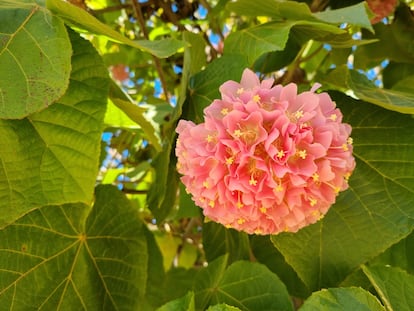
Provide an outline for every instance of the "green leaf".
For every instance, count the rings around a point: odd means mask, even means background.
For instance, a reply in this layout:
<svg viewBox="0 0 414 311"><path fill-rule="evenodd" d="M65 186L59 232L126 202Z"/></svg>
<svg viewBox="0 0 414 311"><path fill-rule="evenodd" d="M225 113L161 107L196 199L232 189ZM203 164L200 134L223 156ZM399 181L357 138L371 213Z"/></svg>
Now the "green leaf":
<svg viewBox="0 0 414 311"><path fill-rule="evenodd" d="M91 208L83 204L70 204L58 206L46 206L32 211L4 229L0 231L0 305L7 310L25 310L29 308L40 310L120 310L134 309L139 306L139 297L143 296L145 289L147 262L146 240L143 231L143 227L135 210L128 201L116 188L109 186L97 187L95 205ZM32 290L35 284L37 290Z"/></svg>
<svg viewBox="0 0 414 311"><path fill-rule="evenodd" d="M186 295L180 298L167 303L161 307L156 310L158 311L195 311L194 300L194 293L189 291Z"/></svg>
<svg viewBox="0 0 414 311"><path fill-rule="evenodd" d="M63 22L58 18L54 16L46 9L33 2L31 3L17 1L11 2L0 3L0 118L7 119L21 119L33 113L44 109L51 105L63 95L68 87L71 64L71 44Z"/></svg>
<svg viewBox="0 0 414 311"><path fill-rule="evenodd" d="M149 188L147 203L148 207L151 211L158 222L162 222L176 206L177 197L177 193L179 186L178 174L176 168L176 160L173 155L174 151L172 147L173 143L174 143L172 139L167 138L164 139L163 150L155 156L151 163L155 170L155 180L152 184L150 190ZM172 131L171 136L174 134Z"/></svg>
<svg viewBox="0 0 414 311"><path fill-rule="evenodd" d="M106 107L106 98L108 82L107 72L99 56L89 43L77 35L71 35L74 52L72 59L72 70L69 87L66 93L57 103L42 111L22 120L0 120L0 190L0 228L13 221L18 217L35 208L46 205L80 202L88 204L92 201L94 187L98 170L101 134L101 130Z"/></svg>
<svg viewBox="0 0 414 311"><path fill-rule="evenodd" d="M196 269L185 269L180 267L178 268L171 268L167 273L162 286L158 295L158 299L161 303L165 303L169 301L177 299L183 296L192 290L194 280L194 276L198 273Z"/></svg>
<svg viewBox="0 0 414 311"><path fill-rule="evenodd" d="M148 140L154 147L157 151L161 151L162 149L159 136L157 132L153 123L145 117L146 108L137 105L133 103L132 99L126 94L112 81L110 88L109 96L113 104L123 112L127 117L138 125L143 131L145 135ZM114 117L112 114L108 116L108 112L107 115L110 119ZM125 120L125 117L121 117L121 121Z"/></svg>
<svg viewBox="0 0 414 311"><path fill-rule="evenodd" d="M97 35L102 35L116 42L122 43L142 50L150 53L159 58L165 58L174 54L181 48L185 46L182 42L172 38L152 41L146 40L131 40L95 18L84 10L64 1L58 0L46 0L46 4L49 9L64 20L68 24Z"/></svg>
<svg viewBox="0 0 414 311"><path fill-rule="evenodd" d="M270 271L262 264L243 261L238 261L232 264L225 270L226 257L222 257L210 264L205 270L201 270L197 275L195 281L196 305L198 309L204 309L209 305L221 303L225 303L237 307L241 310L259 311L264 310L293 310L289 295L284 285L275 274Z"/></svg>
<svg viewBox="0 0 414 311"><path fill-rule="evenodd" d="M364 28L374 32L369 18L367 14L367 4L364 2L360 2L360 3L335 10L326 10L312 14L318 19L325 22L335 24L340 24L345 23Z"/></svg>
<svg viewBox="0 0 414 311"><path fill-rule="evenodd" d="M374 26L375 34L367 33L363 32L363 39L375 39L379 40L375 43L358 47L354 54L354 67L360 69L367 69L378 65L385 59L401 63L407 63L414 64L414 24L411 11L409 7L401 3L398 7L395 13L396 17L391 24L378 23Z"/></svg>
<svg viewBox="0 0 414 311"><path fill-rule="evenodd" d="M209 262L223 255L228 254L229 256L228 262L231 263L238 260L248 260L250 255L250 248L248 235L245 233L237 231L233 229L228 229L220 224L211 221L203 224L203 247L207 261Z"/></svg>
<svg viewBox="0 0 414 311"><path fill-rule="evenodd" d="M385 309L371 293L360 288L331 288L329 289L324 289L318 292L313 293L311 297L307 299L299 309L299 311L340 311L347 310L370 311L385 311Z"/></svg>
<svg viewBox="0 0 414 311"><path fill-rule="evenodd" d="M370 261L370 265L387 265L401 268L409 273L414 274L414 261L411 259L414 258L414 232L413 232L402 240L397 243L393 245L383 253L376 258L374 260Z"/></svg>
<svg viewBox="0 0 414 311"><path fill-rule="evenodd" d="M289 292L292 296L304 298L309 296L311 293L309 290L300 279L294 270L286 262L282 254L273 246L269 236L264 236L252 235L250 238L250 242L251 250L257 261L265 265L282 280Z"/></svg>
<svg viewBox="0 0 414 311"><path fill-rule="evenodd" d="M228 3L226 7L229 10L239 15L252 16L252 17L263 16L267 16L272 17L278 19L301 20L315 20L316 18L312 16L312 14L307 4L294 1L265 0L257 0L253 1L249 0L240 0Z"/></svg>
<svg viewBox="0 0 414 311"><path fill-rule="evenodd" d="M272 242L283 255L287 263L293 268L309 289L316 290L325 287L336 286L361 264L373 258L409 234L414 227L414 164L411 157L414 152L414 123L411 116L395 113L367 103L353 100L336 92L332 97L340 107L345 117L343 121L349 123L353 126L354 154L357 164L350 181L350 189L340 194L335 205L330 210L322 221L304 228L295 234L289 233L272 236Z"/></svg>
<svg viewBox="0 0 414 311"><path fill-rule="evenodd" d="M201 34L197 34L189 32L183 32L183 39L187 44L184 50L184 61L181 82L179 91L178 102L176 108L174 112L173 120L177 120L181 116L182 112L182 107L187 97L188 88L190 77L200 71L202 67L204 67L206 63L206 57L205 50L206 44Z"/></svg>
<svg viewBox="0 0 414 311"><path fill-rule="evenodd" d="M414 64L402 63L395 62L391 61L384 69L382 72L383 79L383 83L385 88L393 88L393 84L394 85L401 80L402 80L410 76L414 76Z"/></svg>
<svg viewBox="0 0 414 311"><path fill-rule="evenodd" d="M225 304L216 304L218 305L211 306L206 310L208 311L239 311L240 309L236 307Z"/></svg>
<svg viewBox="0 0 414 311"><path fill-rule="evenodd" d="M155 309L154 307L160 306L163 301L159 298L163 296L164 291L163 287L165 279L165 273L163 265L163 260L161 252L157 244L153 234L146 227L144 230L147 241L148 259L148 266L145 297L146 301L151 307L148 307L149 311Z"/></svg>
<svg viewBox="0 0 414 311"><path fill-rule="evenodd" d="M186 118L198 123L203 121L203 109L207 106L212 103L213 100L220 97L219 90L220 85L229 80L239 81L244 69L248 67L247 59L243 56L238 54L232 55L227 54L215 60L208 65L205 70L198 73L191 78L189 87L191 96L188 102L183 108L183 115Z"/></svg>
<svg viewBox="0 0 414 311"><path fill-rule="evenodd" d="M320 82L334 89L343 91L345 92L351 90L353 95L357 98L375 104L384 108L402 113L410 114L414 114L414 93L380 88L376 87L366 76L356 71L348 69L344 64L327 75L321 78Z"/></svg>
<svg viewBox="0 0 414 311"><path fill-rule="evenodd" d="M281 22L272 22L249 28L235 32L229 35L225 42L224 52L227 53L246 55L250 65L262 54L273 51L279 51L284 49L289 36L290 31L293 26L298 26L296 31L299 32L306 33L307 39L320 37L329 34L334 34L336 35L345 33L345 31L334 26L317 22L301 21L285 21Z"/></svg>
<svg viewBox="0 0 414 311"><path fill-rule="evenodd" d="M414 303L414 297L412 294L414 291L414 275L409 274L405 271L398 268L386 266L375 266L369 267L363 266L363 270L375 288L382 301L388 310L408 311L412 310Z"/></svg>
<svg viewBox="0 0 414 311"><path fill-rule="evenodd" d="M304 3L300 3L296 1L272 0L257 0L253 1L247 0L238 0L227 5L227 9L234 12L239 15L252 16L252 17L261 16L268 16L276 19L304 21L317 21L339 25L343 23L347 23L365 28L371 31L373 31L370 21L367 15L366 4L362 3L335 10L326 10L322 12L312 13L308 5Z"/></svg>

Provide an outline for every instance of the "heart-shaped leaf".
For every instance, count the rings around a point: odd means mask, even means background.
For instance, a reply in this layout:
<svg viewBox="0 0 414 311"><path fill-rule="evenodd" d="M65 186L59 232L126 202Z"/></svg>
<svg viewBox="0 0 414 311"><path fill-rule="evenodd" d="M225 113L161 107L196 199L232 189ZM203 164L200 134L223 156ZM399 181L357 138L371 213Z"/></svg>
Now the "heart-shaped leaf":
<svg viewBox="0 0 414 311"><path fill-rule="evenodd" d="M100 148L101 130L106 107L107 88L108 84L107 71L103 64L101 59L90 43L73 33L72 38L74 49L72 60L72 70L69 87L66 93L57 103L42 111L22 120L0 120L0 189L0 228L20 216L35 208L47 205L80 202L87 204L91 203L97 173Z"/></svg>
<svg viewBox="0 0 414 311"><path fill-rule="evenodd" d="M147 263L147 246L142 224L135 210L124 196L113 186L102 186L97 188L95 203L92 208L83 204L69 204L58 206L46 206L32 211L0 231L0 305L6 310L26 310L30 309L43 310L136 310L145 291Z"/></svg>

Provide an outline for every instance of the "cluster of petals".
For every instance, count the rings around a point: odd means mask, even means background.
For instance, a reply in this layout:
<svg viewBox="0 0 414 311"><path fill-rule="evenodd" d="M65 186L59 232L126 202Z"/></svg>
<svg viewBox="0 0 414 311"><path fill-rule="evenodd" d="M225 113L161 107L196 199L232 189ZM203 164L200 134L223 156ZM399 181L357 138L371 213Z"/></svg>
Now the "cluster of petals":
<svg viewBox="0 0 414 311"><path fill-rule="evenodd" d="M204 123L195 124L191 121L180 120L176 129L178 135L176 153L178 159L177 168L182 175L181 180L197 205L201 207L205 216L228 227L251 234L274 234L285 231L295 232L304 226L314 223L323 217L334 202L339 192L348 188L348 180L355 166L352 150L351 126L342 122L342 115L327 93L315 93L317 86L311 90L298 94L296 84L292 83L286 86L274 85L273 79L259 80L255 73L247 69L243 73L240 83L233 81L227 81L220 87L221 99L217 99L204 109Z"/></svg>
<svg viewBox="0 0 414 311"><path fill-rule="evenodd" d="M375 24L379 22L384 18L392 14L395 10L395 9L399 2L398 0L366 0L366 1L368 5L371 10L375 15L371 20L371 24Z"/></svg>

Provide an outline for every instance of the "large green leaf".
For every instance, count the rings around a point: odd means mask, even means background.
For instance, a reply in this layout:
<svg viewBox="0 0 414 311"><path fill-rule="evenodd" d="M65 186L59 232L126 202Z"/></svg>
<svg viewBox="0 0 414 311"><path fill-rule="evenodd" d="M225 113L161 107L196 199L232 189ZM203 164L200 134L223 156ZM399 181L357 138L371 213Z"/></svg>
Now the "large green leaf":
<svg viewBox="0 0 414 311"><path fill-rule="evenodd" d="M332 288L328 289L325 289L321 291L313 293L311 297L306 300L299 310L302 311L341 311L345 310L372 311L385 311L385 309L376 298L375 296L361 288Z"/></svg>
<svg viewBox="0 0 414 311"><path fill-rule="evenodd" d="M136 310L139 306L139 298L143 296L145 288L147 261L146 241L142 225L135 210L124 196L115 188L111 186L97 187L95 205L91 208L83 204L69 204L58 206L46 206L32 211L0 231L0 305L3 310Z"/></svg>
<svg viewBox="0 0 414 311"><path fill-rule="evenodd" d="M68 85L71 63L71 44L63 22L48 11L34 2L30 3L26 1L1 1L0 7L0 118L7 119L20 119L32 113L46 108L52 104L64 94Z"/></svg>
<svg viewBox="0 0 414 311"><path fill-rule="evenodd" d="M325 76L321 77L320 82L324 84L328 87L346 92L347 91L351 91L353 95L362 100L372 103L390 110L392 110L403 113L414 114L414 93L376 87L366 76L356 71L348 69L345 64L337 68Z"/></svg>
<svg viewBox="0 0 414 311"><path fill-rule="evenodd" d="M347 122L353 126L354 150L357 166L350 180L350 189L340 195L334 205L323 220L313 225L306 227L294 234L287 233L272 237L272 241L298 275L311 290L338 285L349 274L361 264L373 258L409 234L414 226L414 165L412 158L414 151L414 123L411 116L391 112L367 103L352 100L344 95L333 94L336 101L340 106Z"/></svg>
<svg viewBox="0 0 414 311"><path fill-rule="evenodd" d="M233 229L226 229L223 225L213 222L208 222L203 224L203 247L207 261L211 261L223 255L228 254L229 256L229 263L239 260L248 260L250 255L250 248L248 235L246 233L237 231Z"/></svg>
<svg viewBox="0 0 414 311"><path fill-rule="evenodd" d="M225 303L237 307L241 310L255 310L259 311L264 310L293 310L289 295L284 285L277 276L261 264L244 261L238 261L233 263L226 269L227 256L224 256L211 263L208 267L200 271L195 278L194 289L196 296L196 307L203 310L210 305L221 303Z"/></svg>
<svg viewBox="0 0 414 311"><path fill-rule="evenodd" d="M88 13L84 10L64 1L58 0L46 0L47 7L54 13L63 19L67 23L76 27L94 34L106 36L110 39L142 50L150 53L158 57L163 58L170 56L175 53L184 46L183 42L177 40L172 38L154 41L144 40L131 40L100 21Z"/></svg>
<svg viewBox="0 0 414 311"><path fill-rule="evenodd" d="M25 213L35 208L46 205L76 202L91 203L97 173L100 147L101 130L106 107L106 98L108 82L106 69L97 53L87 41L74 34L71 39L74 50L72 61L72 70L69 87L66 93L57 103L42 111L22 120L0 120L0 194L0 228Z"/></svg>
<svg viewBox="0 0 414 311"><path fill-rule="evenodd" d="M387 266L376 266L368 267L364 266L363 269L364 272L370 280L377 292L380 298L389 311L408 311L413 310L414 304L414 276L401 269Z"/></svg>

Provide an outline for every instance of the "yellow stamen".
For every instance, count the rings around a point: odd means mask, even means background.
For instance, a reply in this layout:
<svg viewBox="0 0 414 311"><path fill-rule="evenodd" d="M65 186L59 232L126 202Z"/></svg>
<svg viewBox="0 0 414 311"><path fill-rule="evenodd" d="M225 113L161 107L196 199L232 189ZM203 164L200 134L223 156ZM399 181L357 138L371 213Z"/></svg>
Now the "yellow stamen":
<svg viewBox="0 0 414 311"><path fill-rule="evenodd" d="M226 160L225 160L227 165L231 165L234 161L233 157L228 157L230 158L226 158Z"/></svg>
<svg viewBox="0 0 414 311"><path fill-rule="evenodd" d="M294 115L296 119L298 119L304 116L303 111L304 110L299 110L295 112Z"/></svg>
<svg viewBox="0 0 414 311"><path fill-rule="evenodd" d="M244 223L245 223L246 220L242 218L239 218L237 222L239 223L237 224L241 224L240 225Z"/></svg>
<svg viewBox="0 0 414 311"><path fill-rule="evenodd" d="M277 156L279 159L283 158L283 157L285 153L283 150L281 150L277 152Z"/></svg>
<svg viewBox="0 0 414 311"><path fill-rule="evenodd" d="M298 153L299 157L303 159L305 159L307 155L307 154L306 150L300 150Z"/></svg>
<svg viewBox="0 0 414 311"><path fill-rule="evenodd" d="M207 180L206 179L203 183L203 185L205 188L209 188L210 186Z"/></svg>
<svg viewBox="0 0 414 311"><path fill-rule="evenodd" d="M257 184L257 180L255 180L252 176L250 180L249 179L249 184L253 186L256 186Z"/></svg>
<svg viewBox="0 0 414 311"><path fill-rule="evenodd" d="M224 108L221 110L221 114L223 115L227 115L228 113L228 108Z"/></svg>
<svg viewBox="0 0 414 311"><path fill-rule="evenodd" d="M347 144L343 144L342 147L342 148L344 151L348 151L348 145Z"/></svg>
<svg viewBox="0 0 414 311"><path fill-rule="evenodd" d="M214 140L214 136L213 136L209 134L208 134L206 138L207 142L209 142L209 143L213 141Z"/></svg>
<svg viewBox="0 0 414 311"><path fill-rule="evenodd" d="M212 208L214 208L215 204L216 203L212 200L209 201L209 206Z"/></svg>
<svg viewBox="0 0 414 311"><path fill-rule="evenodd" d="M265 207L261 207L260 210L261 213L266 213L267 209Z"/></svg>
<svg viewBox="0 0 414 311"><path fill-rule="evenodd" d="M236 203L238 204L236 206L238 207L236 208L240 208L239 209L243 207L244 206L240 201Z"/></svg>
<svg viewBox="0 0 414 311"><path fill-rule="evenodd" d="M350 136L347 140L347 144L352 145L353 144L353 140Z"/></svg>
<svg viewBox="0 0 414 311"><path fill-rule="evenodd" d="M238 91L236 92L239 96L240 95L244 92L244 88L240 88L236 90Z"/></svg>
<svg viewBox="0 0 414 311"><path fill-rule="evenodd" d="M277 192L281 192L285 189L283 187L280 183L276 186L275 191Z"/></svg>
<svg viewBox="0 0 414 311"><path fill-rule="evenodd" d="M337 117L337 115L335 114L331 114L329 118L330 120L335 121L336 121Z"/></svg>
<svg viewBox="0 0 414 311"><path fill-rule="evenodd" d="M309 201L311 206L315 206L317 202L318 201L314 198L310 198Z"/></svg>
<svg viewBox="0 0 414 311"><path fill-rule="evenodd" d="M241 137L242 135L241 131L238 129L233 132L233 136L235 136L237 138Z"/></svg>
<svg viewBox="0 0 414 311"><path fill-rule="evenodd" d="M319 181L319 177L318 173L315 172L312 176L314 182L318 182Z"/></svg>
<svg viewBox="0 0 414 311"><path fill-rule="evenodd" d="M258 103L261 99L259 95L255 95L254 97L253 95L253 101L257 103L257 101Z"/></svg>

